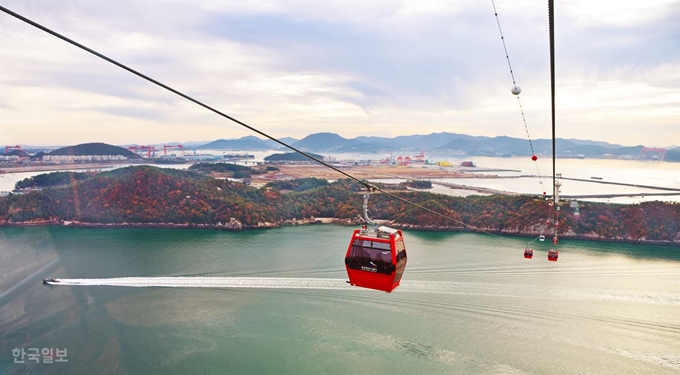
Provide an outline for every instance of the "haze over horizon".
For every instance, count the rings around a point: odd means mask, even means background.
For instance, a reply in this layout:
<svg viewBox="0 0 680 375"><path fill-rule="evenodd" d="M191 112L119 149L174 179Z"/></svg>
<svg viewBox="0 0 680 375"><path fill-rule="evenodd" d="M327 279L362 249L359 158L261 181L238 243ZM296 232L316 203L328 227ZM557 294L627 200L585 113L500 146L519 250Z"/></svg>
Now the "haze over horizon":
<svg viewBox="0 0 680 375"><path fill-rule="evenodd" d="M409 0L377 3L327 2L238 2L208 1L193 3L185 0L157 1L110 2L75 0L63 5L44 0L30 2L7 0L2 5L115 59L275 137L303 138L312 133L331 132L350 139L359 136L389 137L447 132L477 136L527 138L516 98L509 92L512 84L491 3L468 0L449 2ZM256 134L5 14L0 15L0 143L45 146L98 142L114 144L155 144L180 140L186 142L237 138ZM556 5L557 137L635 146L663 147L680 145L680 30L680 1L603 1L595 3L580 0ZM546 2L496 0L496 4L517 83L523 88L521 99L532 139L550 138L550 104Z"/></svg>

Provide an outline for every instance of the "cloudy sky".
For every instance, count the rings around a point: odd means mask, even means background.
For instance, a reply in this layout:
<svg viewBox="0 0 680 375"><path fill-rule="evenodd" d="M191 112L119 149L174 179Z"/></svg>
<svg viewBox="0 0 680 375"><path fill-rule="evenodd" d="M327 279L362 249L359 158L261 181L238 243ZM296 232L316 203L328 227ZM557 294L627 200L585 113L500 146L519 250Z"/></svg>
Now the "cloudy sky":
<svg viewBox="0 0 680 375"><path fill-rule="evenodd" d="M512 82L490 0L316 1L62 0L0 0L0 4L194 97L276 137L302 137L315 132L335 132L347 138L453 132L473 135L527 137L516 97L510 93ZM250 131L182 99L0 11L0 144L59 145L99 141L115 144L201 141L252 135ZM680 144L680 1L557 0L556 5L557 137L596 140L625 145L667 146ZM495 0L517 83L523 88L521 99L532 138L550 138L550 106L547 15L547 0Z"/></svg>

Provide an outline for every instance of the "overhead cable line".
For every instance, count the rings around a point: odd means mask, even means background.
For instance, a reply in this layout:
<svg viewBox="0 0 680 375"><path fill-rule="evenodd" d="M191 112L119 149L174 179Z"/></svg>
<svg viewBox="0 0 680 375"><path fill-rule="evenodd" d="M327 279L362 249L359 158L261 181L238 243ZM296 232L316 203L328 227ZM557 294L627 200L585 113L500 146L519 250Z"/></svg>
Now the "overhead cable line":
<svg viewBox="0 0 680 375"><path fill-rule="evenodd" d="M553 195L553 206L552 208L555 216L554 223L554 236L553 241L554 245L557 245L557 239L559 220L559 211L560 209L558 205L559 187L556 178L556 114L555 99L556 93L555 88L556 84L555 69L555 48L554 25L554 4L553 0L548 0L548 13L549 35L550 61L551 102L552 143L552 173Z"/></svg>
<svg viewBox="0 0 680 375"><path fill-rule="evenodd" d="M505 40L500 21L494 0L491 0L501 39L513 84L512 93L516 95L525 130L532 154L532 160L535 166L544 197L547 192L543 183L543 179L538 166L537 157L533 146L533 142L529 132L525 114L522 106L520 97L521 89L517 86L513 70L511 64ZM540 235L533 240L527 243L527 246L538 239L542 241L544 231L549 228L549 224L552 218L555 231L553 240L555 245L557 240L557 210L559 209L556 204L551 203L549 218L546 224L541 226L541 230ZM554 99L553 102L553 136L552 140L553 144L553 153L552 157L553 163L553 203L556 197L555 184L555 162L554 145L555 141L554 134ZM551 42L552 44L552 35ZM552 54L551 61L552 63Z"/></svg>
<svg viewBox="0 0 680 375"><path fill-rule="evenodd" d="M470 229L480 232L494 235L496 234L478 229L464 222L430 209L389 192L379 188L365 180L361 180L319 159L269 135L196 99L173 88L138 71L69 38L51 29L6 8L0 5L0 10L16 18L56 37L85 51L111 63L137 76L177 95L215 113L240 125L277 143L302 155L341 174L365 186L368 191L378 191L391 197L446 219L462 225Z"/></svg>
<svg viewBox="0 0 680 375"><path fill-rule="evenodd" d="M555 85L556 81L555 74L555 61L554 19L554 4L553 0L548 0L549 32L550 62L551 101L551 112L552 134L552 166L553 188L553 199L555 199L557 193L556 182L556 121L555 92Z"/></svg>
<svg viewBox="0 0 680 375"><path fill-rule="evenodd" d="M500 35L504 50L509 69L511 75L513 86L513 94L517 95L517 99L521 114L527 137L530 147L532 155L532 159L535 165L540 184L543 189L545 189L543 186L542 176L539 170L537 161L533 159L536 155L533 145L533 142L530 136L527 123L526 118L520 98L519 94L521 91L517 85L514 74L509 57L509 55L496 8L494 0L491 0Z"/></svg>

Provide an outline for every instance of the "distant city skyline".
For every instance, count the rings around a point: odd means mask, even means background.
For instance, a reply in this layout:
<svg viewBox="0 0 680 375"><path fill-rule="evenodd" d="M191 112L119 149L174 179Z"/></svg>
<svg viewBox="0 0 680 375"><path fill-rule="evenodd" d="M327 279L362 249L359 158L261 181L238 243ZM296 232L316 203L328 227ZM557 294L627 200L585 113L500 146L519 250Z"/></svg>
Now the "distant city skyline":
<svg viewBox="0 0 680 375"><path fill-rule="evenodd" d="M510 93L512 83L491 2L467 1L316 2L138 1L111 2L75 0L65 4L43 0L31 1L7 0L1 5L101 52L277 138L292 137L299 139L317 132L332 132L351 139L360 136L390 137L447 132L477 136L527 138L516 97ZM208 141L258 135L20 21L0 11L0 144L46 146L99 142L121 145ZM628 146L668 147L680 145L680 1L573 1L556 4L557 138L599 141ZM532 139L550 138L550 104L547 23L547 2L495 0L517 83L524 89L520 97Z"/></svg>

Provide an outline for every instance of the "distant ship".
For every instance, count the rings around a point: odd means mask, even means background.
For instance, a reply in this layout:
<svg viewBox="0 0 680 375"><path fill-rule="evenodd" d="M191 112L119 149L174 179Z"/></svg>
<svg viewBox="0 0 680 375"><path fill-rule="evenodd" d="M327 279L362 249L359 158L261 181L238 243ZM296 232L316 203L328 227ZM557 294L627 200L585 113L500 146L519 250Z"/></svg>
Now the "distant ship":
<svg viewBox="0 0 680 375"><path fill-rule="evenodd" d="M182 158L165 158L163 159L157 159L153 162L156 164L177 164L186 163L187 161L186 159Z"/></svg>
<svg viewBox="0 0 680 375"><path fill-rule="evenodd" d="M585 155L581 154L561 154L559 155L555 155L555 158L562 159L585 159L586 157Z"/></svg>
<svg viewBox="0 0 680 375"><path fill-rule="evenodd" d="M223 157L223 159L228 159L226 160L235 159L254 159L255 157L254 155L248 154L224 154Z"/></svg>

